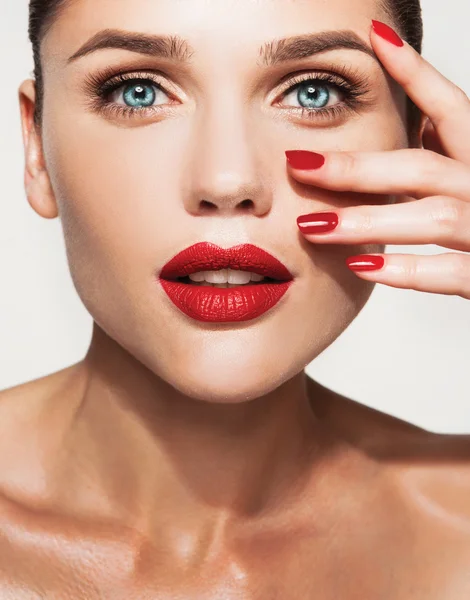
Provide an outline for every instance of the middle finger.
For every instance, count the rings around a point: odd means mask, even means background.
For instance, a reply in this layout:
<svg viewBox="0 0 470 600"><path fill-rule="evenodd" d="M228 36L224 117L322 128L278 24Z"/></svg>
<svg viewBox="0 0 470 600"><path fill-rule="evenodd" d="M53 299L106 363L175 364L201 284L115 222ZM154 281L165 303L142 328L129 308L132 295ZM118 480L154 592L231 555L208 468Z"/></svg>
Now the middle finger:
<svg viewBox="0 0 470 600"><path fill-rule="evenodd" d="M374 244L419 245L435 244L448 248L463 251L470 251L470 203L453 198L437 196L395 205L372 206L368 205L342 208L334 212L322 212L299 216L297 220L298 228L311 243L343 244Z"/></svg>

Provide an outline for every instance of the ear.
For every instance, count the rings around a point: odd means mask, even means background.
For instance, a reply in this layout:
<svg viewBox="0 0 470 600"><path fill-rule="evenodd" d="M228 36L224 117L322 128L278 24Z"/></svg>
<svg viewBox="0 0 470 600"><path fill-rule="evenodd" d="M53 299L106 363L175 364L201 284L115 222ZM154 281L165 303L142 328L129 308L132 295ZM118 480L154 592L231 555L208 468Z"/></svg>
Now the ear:
<svg viewBox="0 0 470 600"><path fill-rule="evenodd" d="M25 155L25 164L24 183L28 201L35 212L46 219L55 219L58 215L58 208L46 168L43 152L41 134L34 122L34 114L36 99L36 90L34 80L30 79L23 82L19 88L19 97L22 133Z"/></svg>

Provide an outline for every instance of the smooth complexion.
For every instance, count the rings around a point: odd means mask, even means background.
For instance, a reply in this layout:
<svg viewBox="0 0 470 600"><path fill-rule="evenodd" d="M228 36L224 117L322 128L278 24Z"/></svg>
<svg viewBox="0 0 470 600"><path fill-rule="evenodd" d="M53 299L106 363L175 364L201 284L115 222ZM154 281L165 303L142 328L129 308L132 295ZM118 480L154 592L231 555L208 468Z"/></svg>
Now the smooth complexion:
<svg viewBox="0 0 470 600"><path fill-rule="evenodd" d="M307 598L401 598L413 586L418 569L425 599L442 587L447 571L434 575L443 540L458 539L457 531L429 534L430 504L446 516L449 510L424 469L414 478L393 464L429 438L427 433L344 399L306 377L303 368L334 341L360 312L375 286L347 270L345 261L350 255L383 251L384 244L315 245L302 238L295 219L301 214L344 207L394 204L394 195L330 191L301 183L288 175L284 152L289 149L387 151L408 147L404 92L386 73L369 45L371 18L387 20L372 0L221 2L217 0L76 0L60 15L43 42L45 106L41 132L32 126L35 97L33 81L23 82L20 91L26 158L25 180L30 206L46 219L61 216L72 277L79 295L95 321L92 343L82 363L5 393L0 408L0 438L6 450L22 439L21 451L0 453L5 520L9 523L9 547L38 568L11 576L24 590L37 585L69 597L98 597L98 592L158 592L158 597L228 598L232 592L255 598ZM155 274L181 249L204 240L226 247L253 242L281 259L296 279L284 301L255 321L209 325L190 319L175 308L155 281ZM295 93L283 94L301 79L327 73L345 82L345 69L358 103L313 119L302 117ZM90 41L104 29L155 35L177 35L192 46L183 52L184 63L119 47L91 50ZM333 31L353 32L355 43L267 67L259 48L273 40ZM159 111L124 113L123 95L113 91L112 106L100 103L96 85L122 74L154 79L164 90L156 94ZM342 104L342 96L331 91L331 104Z"/></svg>

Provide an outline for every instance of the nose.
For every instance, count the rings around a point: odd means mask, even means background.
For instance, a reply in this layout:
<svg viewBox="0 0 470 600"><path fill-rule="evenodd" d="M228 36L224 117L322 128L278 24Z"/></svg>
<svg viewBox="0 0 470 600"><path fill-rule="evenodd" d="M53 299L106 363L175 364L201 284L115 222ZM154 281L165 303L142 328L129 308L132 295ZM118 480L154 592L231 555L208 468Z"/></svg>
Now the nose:
<svg viewBox="0 0 470 600"><path fill-rule="evenodd" d="M218 95L217 102L205 107L204 113L199 115L193 130L188 159L190 166L187 175L185 201L187 211L194 215L202 215L233 216L247 214L262 217L271 210L273 191L268 183L273 179L268 177L265 153L255 128L247 116L247 109L241 101L235 102L233 89L231 94Z"/></svg>

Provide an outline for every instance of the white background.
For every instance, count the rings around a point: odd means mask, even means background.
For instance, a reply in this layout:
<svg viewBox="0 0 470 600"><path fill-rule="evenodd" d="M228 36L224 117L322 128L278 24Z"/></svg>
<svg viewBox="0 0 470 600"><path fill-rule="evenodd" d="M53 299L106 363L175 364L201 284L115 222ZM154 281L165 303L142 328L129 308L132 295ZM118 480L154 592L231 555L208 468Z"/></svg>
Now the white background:
<svg viewBox="0 0 470 600"><path fill-rule="evenodd" d="M1 81L0 108L0 274L0 391L54 372L82 360L90 341L92 321L74 289L67 266L60 220L49 221L39 218L28 205L23 186L24 163L17 94L19 82L31 76L33 67L31 49L27 35L27 0L0 0L0 73ZM366 307L340 338L307 368L307 372L323 384L353 399L436 432L449 433L470 433L470 301L461 298L390 288L378 284ZM462 0L422 0L425 31L423 55L444 74L470 94L470 37L468 31L470 4ZM388 246L387 252L439 253L449 251L436 246ZM439 92L429 88L429 92L439 102Z"/></svg>

